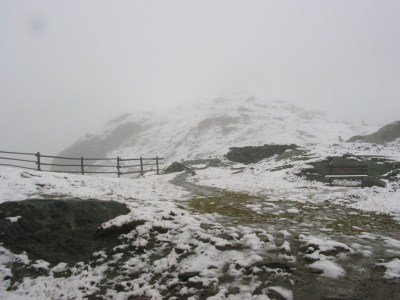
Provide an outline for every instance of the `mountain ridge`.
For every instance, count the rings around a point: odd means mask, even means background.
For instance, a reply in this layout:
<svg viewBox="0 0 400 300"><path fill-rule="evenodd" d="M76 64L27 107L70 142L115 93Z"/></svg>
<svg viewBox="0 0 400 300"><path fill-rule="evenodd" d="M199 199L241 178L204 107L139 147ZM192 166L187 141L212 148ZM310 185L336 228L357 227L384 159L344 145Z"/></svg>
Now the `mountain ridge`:
<svg viewBox="0 0 400 300"><path fill-rule="evenodd" d="M395 140L400 138L400 121L396 121L391 123L384 126L377 131L368 135L360 135L354 136L347 141L350 142L355 142L357 141L369 143L373 143L382 144L387 142L391 142Z"/></svg>
<svg viewBox="0 0 400 300"><path fill-rule="evenodd" d="M340 136L347 139L351 136L370 133L378 129L376 125L358 125L329 119L324 113L309 111L297 106L281 101L262 101L250 95L239 95L231 98L217 98L213 100L195 104L166 109L160 112L141 112L133 114L123 114L108 122L102 130L84 136L71 146L61 152L59 156L66 156L99 155L105 157L124 157L157 156L164 157L168 161L187 159L207 158L224 154L232 147L246 146L250 145L257 146L267 144L293 144L302 145L320 143L337 143Z"/></svg>

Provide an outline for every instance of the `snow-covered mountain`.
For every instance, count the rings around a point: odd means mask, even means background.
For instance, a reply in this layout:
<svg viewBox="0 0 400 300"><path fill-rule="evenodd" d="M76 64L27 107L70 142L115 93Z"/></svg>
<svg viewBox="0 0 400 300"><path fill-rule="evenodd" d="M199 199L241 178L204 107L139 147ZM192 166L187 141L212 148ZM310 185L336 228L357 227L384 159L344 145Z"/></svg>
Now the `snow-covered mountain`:
<svg viewBox="0 0 400 300"><path fill-rule="evenodd" d="M184 159L195 159L224 154L228 151L230 147L251 145L278 144L293 144L302 145L318 143L335 143L339 141L339 136L345 140L355 135L368 134L377 130L378 126L346 123L328 118L324 113L308 111L300 107L279 101L264 101L253 96L241 94L230 98L220 98L195 104L168 109L158 112L144 112L122 115L107 123L105 127L99 131L85 136L78 140L75 144L63 151L60 155L64 156L137 157L141 156L150 157L160 156L169 161Z"/></svg>

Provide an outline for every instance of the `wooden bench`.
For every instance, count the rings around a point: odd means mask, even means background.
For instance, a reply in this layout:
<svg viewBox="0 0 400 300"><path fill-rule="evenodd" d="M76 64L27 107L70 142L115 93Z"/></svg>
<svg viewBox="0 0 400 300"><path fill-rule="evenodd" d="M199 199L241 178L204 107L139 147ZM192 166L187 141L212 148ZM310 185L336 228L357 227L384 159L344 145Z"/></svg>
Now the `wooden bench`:
<svg viewBox="0 0 400 300"><path fill-rule="evenodd" d="M337 166L329 165L325 167L325 178L329 179L330 184L332 187L332 179L345 179L350 178L361 179L361 183L364 178L368 176L368 166Z"/></svg>

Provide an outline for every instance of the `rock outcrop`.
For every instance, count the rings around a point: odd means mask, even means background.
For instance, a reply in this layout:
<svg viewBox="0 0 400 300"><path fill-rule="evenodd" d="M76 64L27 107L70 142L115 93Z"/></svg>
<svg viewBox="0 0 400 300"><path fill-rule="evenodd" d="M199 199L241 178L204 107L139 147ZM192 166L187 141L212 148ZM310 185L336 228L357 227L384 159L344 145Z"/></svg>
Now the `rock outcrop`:
<svg viewBox="0 0 400 300"><path fill-rule="evenodd" d="M228 160L235 162L243 163L245 164L256 163L266 158L268 158L274 155L280 155L284 152L288 150L294 150L298 147L294 144L288 145L267 145L262 146L256 146L236 147L232 147L226 156Z"/></svg>
<svg viewBox="0 0 400 300"><path fill-rule="evenodd" d="M125 204L113 201L87 200L72 199L66 200L50 200L29 199L31 200L7 202L0 204L0 242L14 252L19 253L25 250L32 259L42 259L51 263L57 263L61 261L72 263L88 260L94 252L106 248L113 248L117 243L119 234L124 233L119 230L113 235L99 233L100 225L120 215L126 214L130 211Z"/></svg>
<svg viewBox="0 0 400 300"><path fill-rule="evenodd" d="M165 174L175 173L177 172L181 172L186 170L186 166L184 164L177 162L173 162L172 164L167 167L164 171Z"/></svg>
<svg viewBox="0 0 400 300"><path fill-rule="evenodd" d="M363 135L365 136L360 135L354 136L347 141L348 142L354 142L359 141L363 142L370 143L382 144L386 142L390 142L400 138L400 121L396 121L394 122L389 124L383 127L376 132L369 135Z"/></svg>
<svg viewBox="0 0 400 300"><path fill-rule="evenodd" d="M362 180L362 182L361 186L364 187L373 187L375 186L384 188L385 186L386 188L386 182L377 178L369 176Z"/></svg>
<svg viewBox="0 0 400 300"><path fill-rule="evenodd" d="M182 163L176 162L174 162L164 170L164 173L167 174L179 172L185 171L192 174L193 175L195 175L195 171L191 168Z"/></svg>

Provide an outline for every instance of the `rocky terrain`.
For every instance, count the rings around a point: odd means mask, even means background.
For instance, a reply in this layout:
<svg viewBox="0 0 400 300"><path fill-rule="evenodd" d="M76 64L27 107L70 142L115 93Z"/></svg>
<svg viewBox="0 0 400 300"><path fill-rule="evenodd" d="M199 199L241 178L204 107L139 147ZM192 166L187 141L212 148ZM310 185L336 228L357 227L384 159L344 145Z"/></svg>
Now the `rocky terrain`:
<svg viewBox="0 0 400 300"><path fill-rule="evenodd" d="M183 161L171 165L174 173L162 175L149 174L137 179L71 175L3 168L0 174L0 223L4 229L0 239L0 296L4 299L28 298L33 299L190 299L306 299L393 299L399 294L400 266L400 206L398 200L400 188L399 145L394 142L385 146L364 144L342 143L328 148L320 145L297 147L291 146L268 146L236 148L241 157L257 157L257 162L236 162L225 158ZM385 187L373 186L361 189L359 184L340 181L331 187L324 179L324 166L332 160L336 163L368 163L371 175L385 183Z"/></svg>
<svg viewBox="0 0 400 300"><path fill-rule="evenodd" d="M210 104L172 110L164 114L123 115L109 123L103 131L85 137L61 154L68 156L94 155L115 156L165 155L167 164L162 175L150 171L139 177L123 178L80 175L22 170L6 167L0 169L0 299L197 299L318 300L395 299L400 292L400 138L382 143L338 142L338 136L345 137L382 131L375 126L354 125L330 120L319 113L311 113L285 103L261 103L248 95L230 99L218 98ZM337 179L331 187L324 176L327 164L342 165L367 165L369 174L361 185L360 180Z"/></svg>

